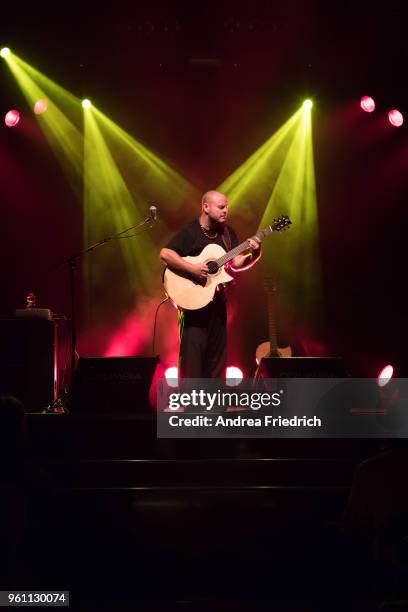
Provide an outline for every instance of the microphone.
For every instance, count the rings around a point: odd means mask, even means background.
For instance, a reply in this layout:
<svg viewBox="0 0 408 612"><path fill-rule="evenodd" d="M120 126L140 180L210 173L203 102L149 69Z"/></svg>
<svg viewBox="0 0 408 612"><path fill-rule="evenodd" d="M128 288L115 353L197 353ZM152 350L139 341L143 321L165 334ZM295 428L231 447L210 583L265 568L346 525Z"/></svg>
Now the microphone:
<svg viewBox="0 0 408 612"><path fill-rule="evenodd" d="M157 207L153 205L152 204L149 208L151 220L156 221L157 217Z"/></svg>

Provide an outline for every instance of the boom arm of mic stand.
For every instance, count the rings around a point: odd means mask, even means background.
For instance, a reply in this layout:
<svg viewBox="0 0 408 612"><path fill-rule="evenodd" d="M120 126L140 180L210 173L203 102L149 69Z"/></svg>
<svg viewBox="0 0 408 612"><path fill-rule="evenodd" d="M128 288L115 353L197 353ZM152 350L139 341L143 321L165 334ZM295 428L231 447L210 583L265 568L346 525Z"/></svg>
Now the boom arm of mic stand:
<svg viewBox="0 0 408 612"><path fill-rule="evenodd" d="M106 237L88 247L82 251L63 260L52 266L51 270L57 269L65 265L69 265L70 269L70 282L71 304L71 386L75 368L76 348L76 327L75 320L76 316L75 307L75 271L78 261L82 256L107 243L117 238L122 238L131 237L138 234L133 234L129 236L122 235L131 230L136 230L142 227L151 221L151 216L143 220L143 221L120 232L114 235Z"/></svg>
<svg viewBox="0 0 408 612"><path fill-rule="evenodd" d="M148 217L142 221L141 222L122 231L112 236L111 238L116 238L120 236L121 236L129 231L134 229L136 230L152 221L152 217Z"/></svg>
<svg viewBox="0 0 408 612"><path fill-rule="evenodd" d="M127 232L134 229L136 230L151 221L151 217L149 217L139 223L111 236L106 237L95 243L91 245L85 249L59 262L52 267L51 270L57 269L62 266L66 264L70 265L75 267L78 259L87 253L91 252L98 247L111 241L121 236Z"/></svg>

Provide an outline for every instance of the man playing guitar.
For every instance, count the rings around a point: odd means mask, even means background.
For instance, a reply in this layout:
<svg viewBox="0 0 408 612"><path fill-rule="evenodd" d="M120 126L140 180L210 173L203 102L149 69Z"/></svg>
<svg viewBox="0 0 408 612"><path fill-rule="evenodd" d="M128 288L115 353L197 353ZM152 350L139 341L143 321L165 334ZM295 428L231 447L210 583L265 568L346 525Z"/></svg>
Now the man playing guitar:
<svg viewBox="0 0 408 612"><path fill-rule="evenodd" d="M226 196L216 191L208 191L203 195L201 203L201 213L199 217L182 228L160 252L160 256L175 281L187 278L194 281L193 289L200 292L200 297L186 299L187 306L180 307L181 300L173 299L179 307L179 330L180 334L179 373L180 378L222 378L225 374L227 351L227 317L225 293L221 283L232 279L222 268L212 268L213 261L187 261L198 257L208 245L219 245L213 248L218 256L239 246L236 232L226 224L228 213L228 201ZM236 255L230 260L232 269L244 268L258 260L261 254L260 238L254 236L246 241L243 252ZM205 306L200 306L207 288L211 291L211 283L216 286L215 294ZM179 294L186 296L186 292Z"/></svg>

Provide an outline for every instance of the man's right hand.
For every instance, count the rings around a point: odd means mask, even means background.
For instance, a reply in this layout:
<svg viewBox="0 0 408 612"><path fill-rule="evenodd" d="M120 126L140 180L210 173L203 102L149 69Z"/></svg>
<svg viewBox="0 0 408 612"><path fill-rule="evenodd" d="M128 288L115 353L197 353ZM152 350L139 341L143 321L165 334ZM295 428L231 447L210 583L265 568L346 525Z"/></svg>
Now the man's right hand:
<svg viewBox="0 0 408 612"><path fill-rule="evenodd" d="M206 284L206 279L209 272L209 270L207 264L203 263L197 263L195 264L191 264L190 270L189 272L194 279L201 284L204 285Z"/></svg>

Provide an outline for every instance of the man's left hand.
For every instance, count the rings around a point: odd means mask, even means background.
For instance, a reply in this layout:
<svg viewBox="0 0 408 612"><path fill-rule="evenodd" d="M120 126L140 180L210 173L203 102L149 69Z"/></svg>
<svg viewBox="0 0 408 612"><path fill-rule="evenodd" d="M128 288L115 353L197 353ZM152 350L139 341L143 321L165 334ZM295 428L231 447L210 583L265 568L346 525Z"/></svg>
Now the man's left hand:
<svg viewBox="0 0 408 612"><path fill-rule="evenodd" d="M260 242L259 238L255 237L248 239L249 248L253 251L258 251L260 248Z"/></svg>

